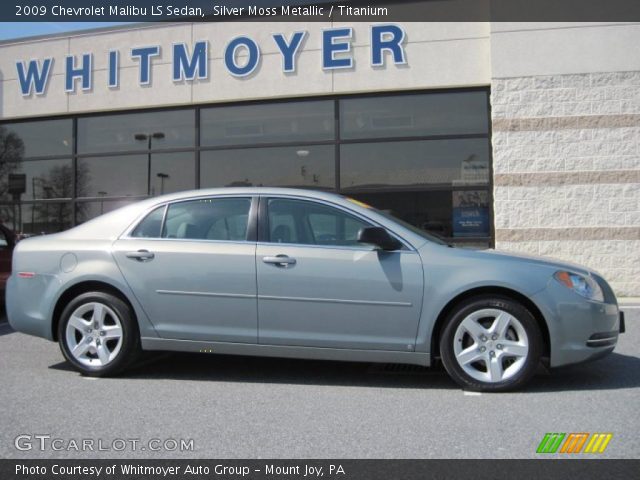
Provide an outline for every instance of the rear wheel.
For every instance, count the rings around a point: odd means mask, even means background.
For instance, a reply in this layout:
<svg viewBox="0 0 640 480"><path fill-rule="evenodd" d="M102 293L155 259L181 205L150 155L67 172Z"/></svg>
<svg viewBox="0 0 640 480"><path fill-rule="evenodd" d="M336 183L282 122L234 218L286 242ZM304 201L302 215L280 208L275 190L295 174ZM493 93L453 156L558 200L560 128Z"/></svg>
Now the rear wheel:
<svg viewBox="0 0 640 480"><path fill-rule="evenodd" d="M440 350L444 366L452 378L465 389L492 392L515 390L522 387L535 374L542 352L543 342L539 327L534 317L522 304L505 297L475 297L458 306L449 317L440 339Z"/></svg>
<svg viewBox="0 0 640 480"><path fill-rule="evenodd" d="M75 368L86 375L97 376L115 375L123 370L133 362L139 351L139 337L134 318L129 306L116 296L103 292L88 292L80 295L71 301L63 311L58 328L58 338L63 355Z"/></svg>

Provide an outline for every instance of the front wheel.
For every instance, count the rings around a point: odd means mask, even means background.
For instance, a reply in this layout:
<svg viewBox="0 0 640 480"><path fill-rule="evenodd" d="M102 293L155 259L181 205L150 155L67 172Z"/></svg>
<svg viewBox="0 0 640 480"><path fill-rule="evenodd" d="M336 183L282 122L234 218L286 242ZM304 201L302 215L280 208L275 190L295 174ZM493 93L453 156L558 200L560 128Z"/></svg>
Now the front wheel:
<svg viewBox="0 0 640 480"><path fill-rule="evenodd" d="M58 328L58 338L63 355L81 373L92 376L106 376L120 373L134 360L139 350L139 338L134 318L129 306L116 296L103 292L88 292L80 295L72 300L63 311Z"/></svg>
<svg viewBox="0 0 640 480"><path fill-rule="evenodd" d="M542 352L543 342L539 327L533 315L521 304L511 299L500 297L476 297L465 302L456 308L449 316L440 340L440 350L444 366L451 377L464 388L471 390L494 392L514 390L522 387L535 374Z"/></svg>

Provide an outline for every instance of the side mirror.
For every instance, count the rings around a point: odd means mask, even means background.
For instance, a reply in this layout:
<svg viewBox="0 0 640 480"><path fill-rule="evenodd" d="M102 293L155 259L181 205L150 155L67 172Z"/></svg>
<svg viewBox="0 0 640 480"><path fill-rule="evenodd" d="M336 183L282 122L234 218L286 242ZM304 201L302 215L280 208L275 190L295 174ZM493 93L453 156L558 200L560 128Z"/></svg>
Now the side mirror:
<svg viewBox="0 0 640 480"><path fill-rule="evenodd" d="M387 251L397 250L402 248L402 243L389 234L387 230L381 227L366 227L359 230L357 237L357 242L374 245L381 249Z"/></svg>

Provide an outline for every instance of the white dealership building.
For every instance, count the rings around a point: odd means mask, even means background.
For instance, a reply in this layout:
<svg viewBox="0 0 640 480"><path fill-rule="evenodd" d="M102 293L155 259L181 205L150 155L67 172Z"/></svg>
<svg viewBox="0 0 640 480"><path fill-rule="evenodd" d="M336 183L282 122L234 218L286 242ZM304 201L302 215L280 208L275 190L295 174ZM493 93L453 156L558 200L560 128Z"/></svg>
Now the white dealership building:
<svg viewBox="0 0 640 480"><path fill-rule="evenodd" d="M232 185L276 185L330 190L362 200L465 247L493 247L568 260L600 270L620 296L640 296L640 54L640 23L594 23L384 22L371 23L300 22L240 22L144 24L0 42L0 214L2 223L25 235L59 231L140 198L179 190Z"/></svg>

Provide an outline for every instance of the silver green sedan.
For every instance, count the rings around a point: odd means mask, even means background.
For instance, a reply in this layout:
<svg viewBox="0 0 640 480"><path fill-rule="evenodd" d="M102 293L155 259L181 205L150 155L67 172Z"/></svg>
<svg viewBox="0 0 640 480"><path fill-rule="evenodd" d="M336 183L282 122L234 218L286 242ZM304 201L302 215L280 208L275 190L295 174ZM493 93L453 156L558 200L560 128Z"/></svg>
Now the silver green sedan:
<svg viewBox="0 0 640 480"><path fill-rule="evenodd" d="M614 294L604 278L585 268L549 260L487 251L452 248L428 234L365 204L334 194L294 189L235 188L191 191L149 199L102 216L62 233L24 240L16 246L6 300L9 321L16 330L58 342L66 359L83 374L100 376L117 374L129 366L141 350L157 350L429 365L440 359L453 379L467 390L503 391L521 388L532 376L541 360L554 367L600 358L612 351L625 324Z"/></svg>

